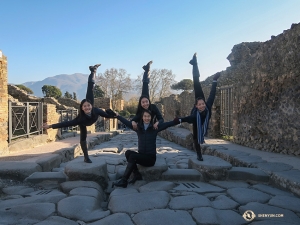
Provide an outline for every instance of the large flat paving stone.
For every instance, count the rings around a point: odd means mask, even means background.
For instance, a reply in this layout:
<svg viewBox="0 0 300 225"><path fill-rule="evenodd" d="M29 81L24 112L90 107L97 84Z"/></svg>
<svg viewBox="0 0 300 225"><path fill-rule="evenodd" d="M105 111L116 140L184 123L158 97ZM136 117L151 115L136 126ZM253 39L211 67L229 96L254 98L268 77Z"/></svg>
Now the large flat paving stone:
<svg viewBox="0 0 300 225"><path fill-rule="evenodd" d="M76 160L74 160L68 163L65 168L65 173L69 178L70 181L82 180L85 181L93 181L97 182L104 190L107 186L108 182L107 170L106 161L100 157L94 157L93 159L93 163L86 163L81 160L82 159Z"/></svg>
<svg viewBox="0 0 300 225"><path fill-rule="evenodd" d="M35 224L36 225L63 225L61 224L66 225L78 225L78 223L74 221L61 217L57 216L52 216L40 222Z"/></svg>
<svg viewBox="0 0 300 225"><path fill-rule="evenodd" d="M198 170L192 169L169 169L162 174L162 179L168 181L202 181L204 180L202 175Z"/></svg>
<svg viewBox="0 0 300 225"><path fill-rule="evenodd" d="M26 186L9 186L11 187L2 188L2 192L8 195L23 195L33 192L34 190L33 188Z"/></svg>
<svg viewBox="0 0 300 225"><path fill-rule="evenodd" d="M108 209L112 211L114 213L126 213L131 214L140 212L146 210L157 209L161 209L166 207L169 201L170 197L168 193L164 191L155 191L151 192L136 193L120 196L113 196L111 197L108 205Z"/></svg>
<svg viewBox="0 0 300 225"><path fill-rule="evenodd" d="M200 193L220 192L222 192L224 191L224 189L207 183L201 182L181 182L183 183L179 183L179 184L177 187L173 188L174 190L183 191L193 192Z"/></svg>
<svg viewBox="0 0 300 225"><path fill-rule="evenodd" d="M45 171L50 171L54 168L59 167L60 163L62 162L62 158L61 155L57 154L47 154L49 155L44 155L36 160L36 163L40 165L42 167L42 171L47 172Z"/></svg>
<svg viewBox="0 0 300 225"><path fill-rule="evenodd" d="M160 209L154 209L152 210L144 211L136 214L133 218L134 223L137 225L164 225L168 224L177 225L196 225L189 213L186 211L180 210Z"/></svg>
<svg viewBox="0 0 300 225"><path fill-rule="evenodd" d="M19 161L18 163L9 161L4 161L0 163L0 177L3 178L14 179L23 181L26 177L30 176L32 173L36 172L40 172L42 171L42 167L38 164L34 162L25 162Z"/></svg>
<svg viewBox="0 0 300 225"><path fill-rule="evenodd" d="M266 204L262 204L257 202L251 202L247 204L239 207L239 212L243 215L245 211L249 210L253 211L256 216L254 221L265 221L269 223L270 224L276 224L276 222L285 222L286 224L290 223L295 224L300 224L300 218L293 212L289 210L278 207L272 206ZM284 216L282 217L260 217L259 214L269 214L273 215L277 214L281 214Z"/></svg>
<svg viewBox="0 0 300 225"><path fill-rule="evenodd" d="M292 170L293 168L292 166L284 163L274 162L266 162L262 163L258 163L254 165L253 166L258 168L262 170L270 175L273 172L278 172Z"/></svg>
<svg viewBox="0 0 300 225"><path fill-rule="evenodd" d="M220 158L213 156L207 155L203 155L203 161L199 161L195 158L190 158L188 164L188 168L197 170L201 173L202 173L205 180L212 180L210 179L217 180L224 180L227 178L228 174L228 170L231 169L232 165L224 160Z"/></svg>
<svg viewBox="0 0 300 225"><path fill-rule="evenodd" d="M300 171L298 170L288 170L290 171L274 172L270 177L270 182L276 186L283 188L299 196L300 196Z"/></svg>
<svg viewBox="0 0 300 225"><path fill-rule="evenodd" d="M104 211L98 206L100 206L99 202L96 198L88 196L72 196L64 199L58 202L57 207L57 211L60 216L75 220L81 220L85 222L89 222L101 219L111 214L110 213L109 211Z"/></svg>
<svg viewBox="0 0 300 225"><path fill-rule="evenodd" d="M0 209L10 208L17 205L21 205L35 203L55 203L55 204L61 200L62 199L67 197L66 194L63 193L57 190L40 190L33 192L29 193L29 196L24 198L11 199L3 201L0 202Z"/></svg>
<svg viewBox="0 0 300 225"><path fill-rule="evenodd" d="M162 174L169 169L164 158L162 158L158 157L154 166L150 167L144 167L140 165L138 165L139 172L141 173L144 180L149 181L161 180L162 178Z"/></svg>
<svg viewBox="0 0 300 225"><path fill-rule="evenodd" d="M187 210L192 209L196 207L211 206L211 202L210 201L207 197L202 195L197 194L195 195L180 196L172 198L170 202L169 203L169 207L170 209L179 210Z"/></svg>
<svg viewBox="0 0 300 225"><path fill-rule="evenodd" d="M242 187L240 188L245 188L249 187L249 184L243 181L222 181L212 180L208 183L211 183L213 185L219 186L219 187L227 189L231 188Z"/></svg>
<svg viewBox="0 0 300 225"><path fill-rule="evenodd" d="M256 202L265 203L272 198L271 197L271 196L262 192L256 190L245 188L230 188L232 189L228 189L227 192L235 201L242 205L246 204L250 202Z"/></svg>
<svg viewBox="0 0 300 225"><path fill-rule="evenodd" d="M34 224L41 221L45 219L54 213L55 213L55 204L51 203L28 203L30 204L25 204L12 206L8 208L0 210L0 224Z"/></svg>
<svg viewBox="0 0 300 225"><path fill-rule="evenodd" d="M78 180L80 181L67 181L60 184L60 188L62 189L64 193L68 193L73 189L80 187L94 188L95 189L101 192L103 192L103 190L101 186L97 183L92 181L82 181Z"/></svg>
<svg viewBox="0 0 300 225"><path fill-rule="evenodd" d="M111 215L110 215L102 219L92 223L89 223L89 225L123 225L134 225L134 224L129 216L125 213L116 213Z"/></svg>
<svg viewBox="0 0 300 225"><path fill-rule="evenodd" d="M168 181L153 181L155 182L151 182L139 187L139 191L141 192L158 191L167 191L174 188L177 185L172 182Z"/></svg>
<svg viewBox="0 0 300 225"><path fill-rule="evenodd" d="M96 198L99 202L103 202L105 197L104 196L104 192L101 192L96 189L92 188L84 187L80 187L72 189L69 193L70 196L76 195L83 196L88 196Z"/></svg>
<svg viewBox="0 0 300 225"><path fill-rule="evenodd" d="M239 207L239 204L231 199L224 195L220 195L216 197L214 201L213 201L211 205L213 208L222 210L223 209L235 209L238 205Z"/></svg>
<svg viewBox="0 0 300 225"><path fill-rule="evenodd" d="M224 225L239 225L246 224L246 222L241 215L234 211L230 210L220 210L214 209L210 207L201 207L199 208L194 208L192 212L192 217L196 220L197 224L201 224Z"/></svg>
<svg viewBox="0 0 300 225"><path fill-rule="evenodd" d="M233 180L249 180L263 182L268 182L269 180L269 175L261 170L256 168L240 167L234 167L228 171L228 179Z"/></svg>
<svg viewBox="0 0 300 225"><path fill-rule="evenodd" d="M62 172L35 172L25 179L25 181L36 184L39 183L46 181L51 181L59 183L65 182L67 180L67 176Z"/></svg>
<svg viewBox="0 0 300 225"><path fill-rule="evenodd" d="M269 203L267 204L279 207L286 209L288 209L294 212L299 213L300 211L300 199L296 197L286 196L285 196L279 195L281 196L276 196L270 199Z"/></svg>
<svg viewBox="0 0 300 225"><path fill-rule="evenodd" d="M295 196L292 193L281 190L264 184L256 184L251 187L255 189L271 195L278 195L291 196Z"/></svg>

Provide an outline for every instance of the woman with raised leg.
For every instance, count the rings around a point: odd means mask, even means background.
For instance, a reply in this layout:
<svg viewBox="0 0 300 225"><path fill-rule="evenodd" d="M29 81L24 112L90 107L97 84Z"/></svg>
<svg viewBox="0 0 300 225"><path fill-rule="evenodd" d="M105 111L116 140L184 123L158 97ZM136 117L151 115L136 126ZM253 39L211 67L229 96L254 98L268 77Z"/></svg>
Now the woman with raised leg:
<svg viewBox="0 0 300 225"><path fill-rule="evenodd" d="M113 118L113 116L109 115L105 112L99 108L93 107L94 103L94 97L93 90L95 82L95 78L97 69L101 64L97 64L89 67L91 73L88 78L88 83L86 95L86 98L81 101L79 108L79 112L77 117L73 120L49 125L46 123L43 124L43 128L47 129L51 128L55 129L64 127L68 127L75 126L79 125L80 131L80 143L82 150L84 154L84 162L88 163L92 163L89 157L86 139L87 137L87 130L86 126L89 126L93 124L97 121L99 116L107 118Z"/></svg>

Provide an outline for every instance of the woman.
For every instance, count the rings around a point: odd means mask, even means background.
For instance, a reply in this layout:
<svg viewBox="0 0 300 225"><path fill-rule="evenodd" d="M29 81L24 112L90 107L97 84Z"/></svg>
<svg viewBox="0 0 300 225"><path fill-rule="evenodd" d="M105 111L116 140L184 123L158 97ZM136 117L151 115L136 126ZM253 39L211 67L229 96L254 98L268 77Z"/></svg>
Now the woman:
<svg viewBox="0 0 300 225"><path fill-rule="evenodd" d="M122 179L112 185L114 186L126 188L128 184L128 180L132 172L133 172L134 177L129 183L133 183L137 180L142 180L142 177L137 168L137 163L143 166L148 167L154 166L156 159L156 139L158 132L159 132L171 126L175 126L175 125L179 124L179 120L180 119L176 118L172 121L164 123L159 123L157 129L153 129L154 124L153 123L153 119L151 111L144 109L141 114L141 120L138 124L136 132L138 136L138 152L128 150L124 153L128 163ZM110 110L106 110L107 113L114 116L124 124L131 129L133 129L132 123L129 121Z"/></svg>
<svg viewBox="0 0 300 225"><path fill-rule="evenodd" d="M153 124L153 129L158 129L158 124L163 123L164 121L162 116L159 110L156 105L152 104L151 105L149 94L150 71L150 66L153 62L151 61L147 63L149 64L143 66L144 71L145 71L143 75L143 81L142 94L140 98L139 99L137 111L135 117L130 121L132 121L132 125L134 130L137 130L137 124L141 119L141 112L146 109L146 110L150 110L152 112L153 120L153 121L157 121Z"/></svg>
<svg viewBox="0 0 300 225"><path fill-rule="evenodd" d="M219 71L213 78L213 82L209 97L207 101L205 101L205 97L199 80L200 75L197 62L197 56L195 52L192 61L191 59L189 63L194 66L192 71L193 77L195 97L195 104L191 112L191 116L179 119L183 122L193 123L193 140L195 148L197 154L197 158L199 161L203 161L200 144L204 144L204 135L206 135L208 126L209 125L209 121L211 117L211 110L215 97L216 89L217 85L217 81L220 76Z"/></svg>
<svg viewBox="0 0 300 225"><path fill-rule="evenodd" d="M94 97L93 90L95 82L95 78L97 69L101 64L97 64L89 67L91 73L88 79L88 85L86 95L86 99L83 99L80 104L78 116L73 120L49 125L46 123L43 124L43 128L47 129L51 128L55 129L65 127L75 126L79 125L80 129L80 143L82 150L84 154L84 162L88 163L92 163L88 155L87 142L86 143L87 134L87 130L86 126L90 126L96 122L99 116L107 118L113 118L113 116L109 115L102 110L98 108L93 108L94 101Z"/></svg>

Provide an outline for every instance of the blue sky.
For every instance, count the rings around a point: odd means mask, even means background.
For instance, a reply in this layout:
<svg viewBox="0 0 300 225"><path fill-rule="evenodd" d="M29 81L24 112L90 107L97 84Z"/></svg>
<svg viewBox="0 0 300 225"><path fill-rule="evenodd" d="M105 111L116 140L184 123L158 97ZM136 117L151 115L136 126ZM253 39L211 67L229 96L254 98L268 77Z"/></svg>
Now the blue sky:
<svg viewBox="0 0 300 225"><path fill-rule="evenodd" d="M1 0L0 11L0 49L8 58L8 82L18 84L30 81L39 81L54 75L80 73L89 74L88 66L98 63L102 63L97 72L102 72L113 67L126 69L133 79L143 72L142 66L152 59L154 63L152 68L163 69L171 69L176 76L177 81L187 78L191 78L191 67L188 63L194 53L198 52L198 62L202 80L219 71L225 70L230 64L226 58L230 53L233 46L242 42L265 41L270 40L271 35L277 35L290 28L291 24L300 22L299 10L300 6L300 0L163 0L117 0L113 1L105 0L54 0L50 1L32 0Z"/></svg>

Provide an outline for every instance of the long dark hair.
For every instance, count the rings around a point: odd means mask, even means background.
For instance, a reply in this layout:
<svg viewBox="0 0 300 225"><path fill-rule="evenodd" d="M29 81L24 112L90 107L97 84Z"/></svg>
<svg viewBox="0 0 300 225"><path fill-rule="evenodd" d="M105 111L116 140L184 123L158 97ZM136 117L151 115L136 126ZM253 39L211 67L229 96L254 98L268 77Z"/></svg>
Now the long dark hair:
<svg viewBox="0 0 300 225"><path fill-rule="evenodd" d="M92 106L93 108L92 102L88 99L83 99L80 104L79 108L79 112L77 118L81 119L82 118L86 115L85 114L83 110L82 109L83 104L86 102L90 103ZM93 115L93 110L92 108L91 115L92 117Z"/></svg>
<svg viewBox="0 0 300 225"><path fill-rule="evenodd" d="M151 109L151 102L148 96L144 95L143 95L141 96L140 96L138 104L138 109L137 107L136 115L141 115L142 112L146 110L147 109L144 109L141 105L141 100L144 98L148 99L149 103L149 106L147 110L151 111L149 112L153 111ZM151 112L151 116L152 118L152 114Z"/></svg>
<svg viewBox="0 0 300 225"><path fill-rule="evenodd" d="M195 99L195 106L196 106L199 100L203 100L206 105L206 102L204 98L200 97L199 97Z"/></svg>

